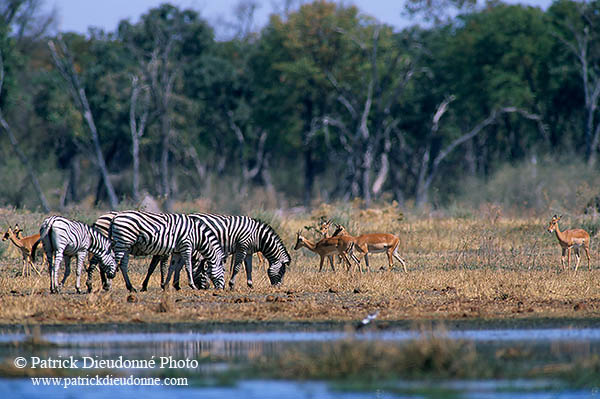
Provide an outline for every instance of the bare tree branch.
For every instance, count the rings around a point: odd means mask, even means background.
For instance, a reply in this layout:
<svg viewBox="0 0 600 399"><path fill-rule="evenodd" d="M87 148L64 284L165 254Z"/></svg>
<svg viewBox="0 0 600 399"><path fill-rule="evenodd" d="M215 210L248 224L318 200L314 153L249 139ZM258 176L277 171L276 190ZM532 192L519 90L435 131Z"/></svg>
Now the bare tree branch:
<svg viewBox="0 0 600 399"><path fill-rule="evenodd" d="M62 38L59 34L57 39L61 49L62 56L60 56L53 41L48 42L49 47L56 65L63 77L67 82L74 99L85 119L89 128L97 162L101 176L109 198L109 203L113 209L117 207L119 201L118 200L110 179L107 168L101 148L98 134L89 104L83 87L80 83L78 76L74 68L74 64L72 56Z"/></svg>

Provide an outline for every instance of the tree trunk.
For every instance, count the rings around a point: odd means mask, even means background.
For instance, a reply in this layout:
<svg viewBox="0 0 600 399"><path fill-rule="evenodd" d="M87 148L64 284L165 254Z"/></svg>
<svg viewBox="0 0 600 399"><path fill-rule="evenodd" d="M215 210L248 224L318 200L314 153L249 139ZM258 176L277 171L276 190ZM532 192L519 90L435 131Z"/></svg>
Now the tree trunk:
<svg viewBox="0 0 600 399"><path fill-rule="evenodd" d="M109 199L110 204L113 209L117 207L118 203L117 197L109 177L108 170L102 152L98 134L89 104L84 89L80 83L79 78L75 70L72 57L68 49L59 35L58 41L64 56L59 56L53 41L48 42L55 64L59 71L70 87L70 91L84 118L89 128L97 162L96 162Z"/></svg>
<svg viewBox="0 0 600 399"><path fill-rule="evenodd" d="M362 193L365 205L368 208L371 204L371 189L370 176L372 165L373 153L372 144L368 142L365 147L365 152L363 153L363 157L362 188Z"/></svg>
<svg viewBox="0 0 600 399"><path fill-rule="evenodd" d="M132 145L133 167L132 186L133 193L132 193L134 201L137 202L140 200L139 191L139 139L137 134L132 134Z"/></svg>
<svg viewBox="0 0 600 399"><path fill-rule="evenodd" d="M170 194L169 161L169 151L170 129L170 119L167 111L163 110L161 125L162 134L161 149L160 174L161 172L161 187L165 202L163 206L166 212L171 212L172 208L172 199L170 198Z"/></svg>

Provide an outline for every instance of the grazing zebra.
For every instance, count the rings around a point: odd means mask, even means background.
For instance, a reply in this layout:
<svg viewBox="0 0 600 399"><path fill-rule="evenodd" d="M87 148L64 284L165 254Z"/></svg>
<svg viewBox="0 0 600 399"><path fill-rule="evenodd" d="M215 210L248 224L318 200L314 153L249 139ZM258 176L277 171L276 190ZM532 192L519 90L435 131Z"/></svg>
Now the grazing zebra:
<svg viewBox="0 0 600 399"><path fill-rule="evenodd" d="M65 264L65 275L61 283L63 285L70 271L70 261L72 256L77 256L77 273L76 289L80 294L80 277L82 266L89 252L97 256L101 264L100 269L106 273L107 277L111 279L115 277L116 269L115 257L110 245L110 241L97 231L88 225L78 221L74 221L60 216L51 216L44 220L40 229L40 239L47 257L51 280L50 289L51 293L59 293L58 276L58 271L64 256ZM37 242L34 246L34 252Z"/></svg>
<svg viewBox="0 0 600 399"><path fill-rule="evenodd" d="M272 285L280 284L287 267L291 259L282 241L275 231L268 224L256 219L245 216L235 216L208 214L193 214L189 216L202 220L217 236L225 257L233 253L234 258L233 272L229 282L230 289L234 288L235 278L241 267L242 261L246 262L247 284L252 288L252 256L254 252L260 251L269 262L268 274ZM208 288L208 280L204 268L203 262L195 266L194 281L202 288ZM176 281L179 276L176 273Z"/></svg>
<svg viewBox="0 0 600 399"><path fill-rule="evenodd" d="M185 215L177 214L161 214L137 211L124 211L115 216L109 228L109 235L128 290L135 291L129 280L127 269L129 255L154 255L167 256L175 254L184 259L187 268L190 286L196 288L193 281L191 257L194 250L198 250L202 256L208 259L210 276L217 288L223 288L224 282L222 259L222 251L214 234L202 223L198 220ZM170 267L164 289L168 283L172 271Z"/></svg>
<svg viewBox="0 0 600 399"><path fill-rule="evenodd" d="M104 236L108 239L108 233L111 222L114 217L119 213L115 211L111 211L107 213L102 215L93 223L92 227L94 228ZM94 255L90 260L89 265L87 271L88 275L86 283L88 293L92 291L92 287L93 271L95 270L95 266L101 261L98 257ZM100 275L102 283L103 289L107 291L110 289L110 281L106 278L106 274L100 268Z"/></svg>
<svg viewBox="0 0 600 399"><path fill-rule="evenodd" d="M94 222L93 227L106 237L109 238L109 229L113 219L120 212L111 211L98 217L98 219ZM161 262L161 284L163 283L166 275L165 272L166 266L168 262L168 256L154 255L149 267L153 270L158 262ZM88 270L88 279L86 283L88 292L91 292L92 288L92 284L93 272L97 263L98 265L99 259L95 256L90 260L90 264ZM110 281L107 280L104 272L100 269L100 275L104 290L110 290ZM148 282L145 280L141 291L146 291ZM133 257L137 255L136 253L132 253Z"/></svg>

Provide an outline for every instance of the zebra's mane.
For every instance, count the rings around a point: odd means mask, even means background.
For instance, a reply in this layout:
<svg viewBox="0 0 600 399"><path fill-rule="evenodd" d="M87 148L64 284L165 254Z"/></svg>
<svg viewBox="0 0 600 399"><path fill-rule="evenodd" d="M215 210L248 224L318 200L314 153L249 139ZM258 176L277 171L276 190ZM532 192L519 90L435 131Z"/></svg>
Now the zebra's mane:
<svg viewBox="0 0 600 399"><path fill-rule="evenodd" d="M263 226L264 231L267 232L271 233L275 238L276 243L278 243L283 249L287 257L291 260L291 258L283 241L281 238L273 228L271 225L264 221L258 218L250 218L253 220L257 222L262 228Z"/></svg>

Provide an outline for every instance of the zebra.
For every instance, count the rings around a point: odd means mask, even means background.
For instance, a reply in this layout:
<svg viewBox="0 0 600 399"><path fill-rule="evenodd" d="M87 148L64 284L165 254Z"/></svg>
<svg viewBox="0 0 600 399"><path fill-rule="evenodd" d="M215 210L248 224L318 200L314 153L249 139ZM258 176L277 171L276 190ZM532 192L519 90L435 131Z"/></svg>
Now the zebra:
<svg viewBox="0 0 600 399"><path fill-rule="evenodd" d="M109 234L116 256L116 260L120 267L128 290L135 291L129 280L127 269L129 255L153 255L168 256L173 253L184 260L187 267L190 286L195 289L192 273L191 255L194 250L198 250L202 256L208 259L210 276L214 284L219 288L224 288L224 277L222 261L222 251L215 235L201 222L186 215L178 214L162 214L138 211L124 211L116 215L113 219L109 229ZM173 268L169 268L169 274L163 288L167 285Z"/></svg>
<svg viewBox="0 0 600 399"><path fill-rule="evenodd" d="M115 211L111 211L98 217L92 226L105 237L108 238L108 234L109 228L113 218L119 213ZM90 260L89 265L87 271L88 275L86 283L88 293L92 291L92 287L93 271L95 270L95 266L99 263L100 259L94 255ZM107 279L105 274L100 268L100 275L102 283L103 289L107 291L110 289L110 283Z"/></svg>
<svg viewBox="0 0 600 399"><path fill-rule="evenodd" d="M241 262L245 262L247 277L247 283L249 287L253 287L252 276L252 254L258 251L262 252L265 257L269 262L268 274L272 285L281 284L287 266L291 259L281 239L270 225L260 220L244 216L235 216L211 214L190 214L191 217L202 220L217 236L225 257L233 253L234 259L233 272L229 282L230 289L234 289L235 278L241 267ZM199 264L195 264L194 273L195 282L202 288L208 288L208 281L202 260ZM176 269L175 282L178 278L178 273ZM148 274L153 272L149 269Z"/></svg>
<svg viewBox="0 0 600 399"><path fill-rule="evenodd" d="M77 256L77 273L76 289L80 294L80 277L82 266L89 252L97 256L101 265L100 268L105 272L107 277L111 279L115 277L116 269L116 263L114 253L111 248L110 241L99 232L87 224L78 221L74 221L60 216L50 216L43 221L40 230L40 240L34 244L33 254L37 245L41 241L48 260L48 265L51 279L50 293L59 293L58 276L58 271L64 256L65 264L65 274L61 283L63 285L70 272L70 261L72 256Z"/></svg>
<svg viewBox="0 0 600 399"><path fill-rule="evenodd" d="M108 239L109 236L109 229L113 219L120 212L114 211L110 211L98 217L92 226ZM154 269L157 263L161 261L161 284L164 282L166 265L168 261L168 256L154 255L150 264L150 268ZM95 266L100 261L95 255L90 261L88 272L88 279L86 283L88 292L91 292L92 288L92 277ZM110 281L107 280L104 272L100 269L100 275L103 286L103 289L108 291L110 288ZM146 291L147 287L148 281L144 281L141 291ZM132 252L133 257L137 255Z"/></svg>

